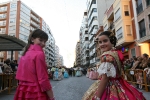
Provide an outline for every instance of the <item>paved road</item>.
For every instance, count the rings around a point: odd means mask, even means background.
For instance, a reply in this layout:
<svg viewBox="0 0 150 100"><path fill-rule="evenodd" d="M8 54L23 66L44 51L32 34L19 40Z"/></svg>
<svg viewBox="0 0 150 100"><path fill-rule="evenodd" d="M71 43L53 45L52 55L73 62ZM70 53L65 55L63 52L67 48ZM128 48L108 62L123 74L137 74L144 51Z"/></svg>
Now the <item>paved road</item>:
<svg viewBox="0 0 150 100"><path fill-rule="evenodd" d="M84 76L80 77L70 77L69 79L65 79L61 81L51 81L52 87L53 85L53 89L56 99L57 100L81 100L82 97L84 93L88 88L94 81L89 79ZM13 100L13 95L14 97L15 90L11 93L13 94L8 95L5 93L0 93L0 100ZM149 97L150 99L150 92L146 92L142 91L144 94L144 96L148 99L146 100L150 100Z"/></svg>

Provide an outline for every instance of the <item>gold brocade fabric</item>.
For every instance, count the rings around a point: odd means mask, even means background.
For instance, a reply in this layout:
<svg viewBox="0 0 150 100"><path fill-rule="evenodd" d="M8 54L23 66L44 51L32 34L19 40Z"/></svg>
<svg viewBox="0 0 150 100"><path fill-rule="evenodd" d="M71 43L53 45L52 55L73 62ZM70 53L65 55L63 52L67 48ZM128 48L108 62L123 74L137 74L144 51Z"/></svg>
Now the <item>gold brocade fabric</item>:
<svg viewBox="0 0 150 100"><path fill-rule="evenodd" d="M97 80L97 81L93 83L85 93L83 97L82 96L82 100L92 100L93 96L94 96L96 91L97 91L100 81L101 80Z"/></svg>
<svg viewBox="0 0 150 100"><path fill-rule="evenodd" d="M100 80L98 80L92 84L88 90L87 90L82 98L82 100L92 100L92 99L94 96L97 90L100 83ZM117 51L106 51L108 52L104 52L101 56L107 55L111 55L116 61L118 66L119 72L121 72L121 64L119 60L119 57Z"/></svg>

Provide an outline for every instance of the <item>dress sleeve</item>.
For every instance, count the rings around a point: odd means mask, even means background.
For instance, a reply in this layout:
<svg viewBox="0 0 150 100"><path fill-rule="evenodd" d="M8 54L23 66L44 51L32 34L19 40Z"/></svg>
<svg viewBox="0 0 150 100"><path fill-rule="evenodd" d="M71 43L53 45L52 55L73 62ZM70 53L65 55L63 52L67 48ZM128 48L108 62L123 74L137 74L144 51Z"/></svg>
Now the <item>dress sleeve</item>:
<svg viewBox="0 0 150 100"><path fill-rule="evenodd" d="M109 77L116 77L116 70L113 64L109 62L105 62L101 63L101 64L98 70L96 71L100 74L98 75L106 74L108 78Z"/></svg>
<svg viewBox="0 0 150 100"><path fill-rule="evenodd" d="M38 81L40 85L40 87L42 91L42 92L47 91L52 89L50 82L48 78L47 67L46 69L45 58L44 53L39 53L36 58L36 69Z"/></svg>

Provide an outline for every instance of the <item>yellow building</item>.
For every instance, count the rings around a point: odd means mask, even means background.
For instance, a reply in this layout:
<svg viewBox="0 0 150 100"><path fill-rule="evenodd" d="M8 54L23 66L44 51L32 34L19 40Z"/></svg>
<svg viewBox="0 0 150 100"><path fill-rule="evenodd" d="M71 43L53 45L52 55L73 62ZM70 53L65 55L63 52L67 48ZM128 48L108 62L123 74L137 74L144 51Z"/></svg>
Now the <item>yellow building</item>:
<svg viewBox="0 0 150 100"><path fill-rule="evenodd" d="M116 48L121 50L124 55L124 56L126 59L130 58L137 55L135 54L138 53L139 53L139 48L134 41L135 41L136 37L135 32L135 28L133 16L133 9L131 5L132 1L130 0L115 0L111 7L105 12L105 15L103 21L104 31L107 30L112 30L115 34L118 40L118 42ZM135 50L136 48L136 52Z"/></svg>

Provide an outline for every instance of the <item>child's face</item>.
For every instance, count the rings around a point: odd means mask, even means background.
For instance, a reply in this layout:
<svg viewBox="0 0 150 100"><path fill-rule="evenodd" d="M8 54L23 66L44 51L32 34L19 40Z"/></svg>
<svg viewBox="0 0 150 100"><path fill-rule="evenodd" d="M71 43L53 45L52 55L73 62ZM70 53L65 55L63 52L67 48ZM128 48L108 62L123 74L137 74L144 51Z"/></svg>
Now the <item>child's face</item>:
<svg viewBox="0 0 150 100"><path fill-rule="evenodd" d="M112 49L113 45L111 44L110 39L105 35L101 35L103 36L99 36L98 41L99 46L102 52L108 51Z"/></svg>
<svg viewBox="0 0 150 100"><path fill-rule="evenodd" d="M36 39L32 39L32 41L33 43L41 46L42 48L45 47L46 41L46 40L39 38L34 38Z"/></svg>

